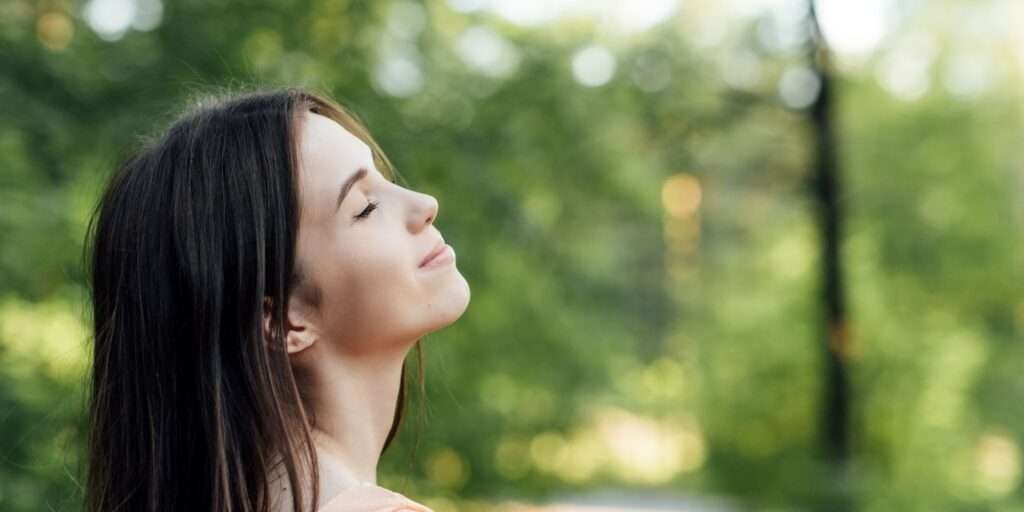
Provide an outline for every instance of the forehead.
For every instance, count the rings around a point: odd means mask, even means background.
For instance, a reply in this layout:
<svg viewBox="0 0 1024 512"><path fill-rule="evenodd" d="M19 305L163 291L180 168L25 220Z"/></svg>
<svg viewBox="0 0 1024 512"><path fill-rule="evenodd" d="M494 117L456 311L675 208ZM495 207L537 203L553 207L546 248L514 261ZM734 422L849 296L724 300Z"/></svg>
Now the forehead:
<svg viewBox="0 0 1024 512"><path fill-rule="evenodd" d="M314 212L333 213L336 198L342 183L353 173L361 167L373 169L372 153L368 145L332 119L310 112L304 113L299 124L299 145L298 149L300 192L302 208Z"/></svg>
<svg viewBox="0 0 1024 512"><path fill-rule="evenodd" d="M318 114L308 112L303 115L300 123L299 148L300 166L318 172L328 169L334 169L334 173L352 172L359 167L372 162L372 152L366 144L334 120Z"/></svg>

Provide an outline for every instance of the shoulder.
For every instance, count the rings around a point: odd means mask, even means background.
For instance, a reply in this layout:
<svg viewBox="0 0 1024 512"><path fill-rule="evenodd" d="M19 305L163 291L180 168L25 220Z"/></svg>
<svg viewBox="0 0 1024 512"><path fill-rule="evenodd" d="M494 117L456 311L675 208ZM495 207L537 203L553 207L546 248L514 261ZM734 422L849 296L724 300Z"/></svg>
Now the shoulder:
<svg viewBox="0 0 1024 512"><path fill-rule="evenodd" d="M329 500L317 512L433 512L429 508L410 499L396 492L371 484L364 484L349 487L336 496Z"/></svg>

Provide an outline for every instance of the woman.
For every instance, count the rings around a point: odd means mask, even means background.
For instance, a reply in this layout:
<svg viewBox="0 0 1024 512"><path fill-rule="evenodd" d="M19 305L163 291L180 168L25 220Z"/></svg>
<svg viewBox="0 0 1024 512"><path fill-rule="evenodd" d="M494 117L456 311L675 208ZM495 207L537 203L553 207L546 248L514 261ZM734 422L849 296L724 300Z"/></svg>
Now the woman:
<svg viewBox="0 0 1024 512"><path fill-rule="evenodd" d="M439 206L433 197L398 186L392 166L363 126L336 103L308 92L293 89L257 92L201 102L134 155L113 177L94 215L89 248L94 324L94 345L86 503L89 511L286 511L427 510L403 496L376 485L376 464L401 425L406 396L406 354L424 335L454 323L468 307L470 288L455 266L455 255L434 225Z"/></svg>

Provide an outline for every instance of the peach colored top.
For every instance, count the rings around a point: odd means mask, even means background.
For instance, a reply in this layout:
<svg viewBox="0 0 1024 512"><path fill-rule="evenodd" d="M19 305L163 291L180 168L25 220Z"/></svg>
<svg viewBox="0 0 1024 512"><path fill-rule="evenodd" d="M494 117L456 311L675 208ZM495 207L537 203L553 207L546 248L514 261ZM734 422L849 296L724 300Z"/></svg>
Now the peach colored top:
<svg viewBox="0 0 1024 512"><path fill-rule="evenodd" d="M434 512L430 509L400 494L370 483L365 483L347 488L320 508L318 512Z"/></svg>

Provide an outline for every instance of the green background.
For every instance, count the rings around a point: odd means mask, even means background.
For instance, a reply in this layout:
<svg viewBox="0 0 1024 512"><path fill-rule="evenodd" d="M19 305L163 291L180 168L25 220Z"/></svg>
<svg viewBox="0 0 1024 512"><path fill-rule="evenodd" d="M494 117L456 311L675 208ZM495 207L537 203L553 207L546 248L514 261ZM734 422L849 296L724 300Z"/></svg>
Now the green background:
<svg viewBox="0 0 1024 512"><path fill-rule="evenodd" d="M868 49L837 48L832 68L844 232L840 247L848 301L851 457L841 469L822 456L824 346L817 211L809 180L815 140L806 105L814 97L798 1L669 1L670 15L639 29L620 8L640 9L652 2L276 0L257 3L225 0L2 0L0 18L0 511L78 510L81 498L82 409L89 347L81 249L86 223L106 176L143 135L156 132L197 93L256 86L303 85L329 93L360 116L412 187L431 194L441 203L437 224L459 255L458 265L472 287L472 302L460 322L425 339L427 397L414 396L413 417L381 464L381 482L440 511L513 509L511 503L543 504L574 496L722 497L736 510L1024 511L1021 441L1024 434L1024 274L1024 4L1016 0L864 1L852 9L888 6L883 30ZM855 16L838 25L870 34L873 27Z"/></svg>

